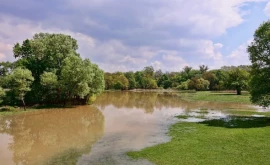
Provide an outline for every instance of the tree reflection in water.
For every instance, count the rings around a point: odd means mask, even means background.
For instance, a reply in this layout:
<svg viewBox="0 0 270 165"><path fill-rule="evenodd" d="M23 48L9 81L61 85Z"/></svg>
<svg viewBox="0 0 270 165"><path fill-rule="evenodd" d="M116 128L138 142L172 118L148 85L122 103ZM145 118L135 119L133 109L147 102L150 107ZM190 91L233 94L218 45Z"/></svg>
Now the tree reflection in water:
<svg viewBox="0 0 270 165"><path fill-rule="evenodd" d="M5 133L12 136L12 143L9 144L9 148L13 153L13 160L14 164L32 165L41 164L74 164L81 155L85 153L89 153L92 145L103 135L104 123L104 117L99 110L90 106L83 106L79 107L66 109L59 109L43 110L38 112L28 113L18 115L1 117L0 122L0 133Z"/></svg>

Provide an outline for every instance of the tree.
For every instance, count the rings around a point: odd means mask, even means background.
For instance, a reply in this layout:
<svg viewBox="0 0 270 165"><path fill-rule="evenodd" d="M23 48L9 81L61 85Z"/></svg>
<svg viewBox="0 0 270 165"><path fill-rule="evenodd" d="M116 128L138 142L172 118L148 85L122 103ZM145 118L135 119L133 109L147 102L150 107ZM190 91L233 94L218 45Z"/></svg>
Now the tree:
<svg viewBox="0 0 270 165"><path fill-rule="evenodd" d="M154 68L151 66L146 66L143 70L143 75L146 77L154 78Z"/></svg>
<svg viewBox="0 0 270 165"><path fill-rule="evenodd" d="M6 94L2 87L0 87L0 103L4 102L3 101L3 97L4 98Z"/></svg>
<svg viewBox="0 0 270 165"><path fill-rule="evenodd" d="M209 69L208 66L205 65L201 65L200 64L199 69L202 75L204 73Z"/></svg>
<svg viewBox="0 0 270 165"><path fill-rule="evenodd" d="M188 90L189 88L188 89L188 85L190 81L191 80L189 80L182 82L178 87L177 85L177 89L180 90Z"/></svg>
<svg viewBox="0 0 270 165"><path fill-rule="evenodd" d="M32 85L30 94L26 96L29 101L40 102L41 98L43 98L44 94L42 90L41 91L40 77L45 71L48 72L55 71L56 76L60 76L61 71L65 58L66 58L72 55L79 56L79 55L76 51L78 48L77 41L69 35L60 34L56 34L40 33L39 34L35 34L33 38L24 40L22 44L17 43L13 48L14 57L18 59L16 62L16 66L22 67L30 70L35 80Z"/></svg>
<svg viewBox="0 0 270 165"><path fill-rule="evenodd" d="M208 80L205 80L202 78L195 77L191 79L188 84L188 88L191 89L195 89L196 91L207 90L209 88L209 84L210 84Z"/></svg>
<svg viewBox="0 0 270 165"><path fill-rule="evenodd" d="M13 72L9 75L8 76L10 90L14 92L18 99L22 101L24 108L25 111L26 109L26 105L24 99L26 93L30 91L31 91L31 89L30 87L34 79L30 70L27 69L17 68L13 70Z"/></svg>
<svg viewBox="0 0 270 165"><path fill-rule="evenodd" d="M210 71L211 72L204 72L202 76L203 79L208 80L210 84L209 87L210 90L213 90L216 85L217 85L216 76L215 74Z"/></svg>
<svg viewBox="0 0 270 165"><path fill-rule="evenodd" d="M124 74L126 78L127 78L129 82L129 86L128 89L135 89L136 88L136 84L135 75L132 71L128 72L127 72Z"/></svg>
<svg viewBox="0 0 270 165"><path fill-rule="evenodd" d="M249 54L250 60L252 64L251 71L251 79L249 84L251 97L251 101L256 104L266 107L270 106L270 52L270 21L267 21L260 25L258 29L256 30L254 35L254 39L250 45L248 46L247 50Z"/></svg>
<svg viewBox="0 0 270 165"><path fill-rule="evenodd" d="M247 71L237 68L235 69L234 69L228 72L228 79L226 83L227 83L227 87L233 89L235 89L237 91L237 95L241 95L241 91L246 88L247 88L248 84L249 77L249 73Z"/></svg>
<svg viewBox="0 0 270 165"><path fill-rule="evenodd" d="M104 73L97 65L93 64L87 59L83 60L76 51L78 48L77 41L70 36L62 34L56 34L40 33L35 35L32 39L25 39L22 44L16 43L13 49L14 57L19 59L13 64L17 67L25 68L31 71L34 78L34 83L30 86L31 90L25 97L25 100L34 103L65 103L68 101L74 103L86 103L89 98L100 93L104 90L105 83L104 82Z"/></svg>

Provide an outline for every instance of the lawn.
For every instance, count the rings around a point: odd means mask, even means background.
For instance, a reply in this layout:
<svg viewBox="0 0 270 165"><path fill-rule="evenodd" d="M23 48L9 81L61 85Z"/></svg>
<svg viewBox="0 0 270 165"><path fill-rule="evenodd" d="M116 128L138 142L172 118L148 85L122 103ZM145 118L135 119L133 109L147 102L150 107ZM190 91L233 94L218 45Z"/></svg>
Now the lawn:
<svg viewBox="0 0 270 165"><path fill-rule="evenodd" d="M215 92L205 91L199 91L201 92L187 93L180 93L179 95L182 99L190 101L202 101L219 102L229 102L236 103L251 104L250 100L250 96L247 92L243 92L243 94L241 95L236 95L236 93Z"/></svg>
<svg viewBox="0 0 270 165"><path fill-rule="evenodd" d="M143 149L142 151L136 152L128 152L129 156L136 159L141 158L147 159L152 162L159 165L189 165L194 164L207 165L211 164L228 165L236 164L239 165L270 164L269 154L270 156L270 145L269 141L270 135L270 119L266 117L259 118L249 117L233 117L228 119L211 120L199 123L190 123L186 122L178 123L172 126L169 133L172 138L170 142Z"/></svg>

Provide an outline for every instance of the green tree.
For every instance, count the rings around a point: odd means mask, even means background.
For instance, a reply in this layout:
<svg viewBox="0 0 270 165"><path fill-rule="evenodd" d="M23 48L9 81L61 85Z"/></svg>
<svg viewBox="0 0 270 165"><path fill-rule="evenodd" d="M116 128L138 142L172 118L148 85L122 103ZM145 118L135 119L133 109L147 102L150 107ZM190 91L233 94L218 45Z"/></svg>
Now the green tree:
<svg viewBox="0 0 270 165"><path fill-rule="evenodd" d="M19 59L15 62L17 66L29 69L32 73L35 80L30 88L32 89L26 97L29 97L28 100L39 102L44 94L42 89L41 91L40 77L43 72L48 72L55 71L56 76L60 76L62 66L65 58L69 57L69 56L73 55L80 56L76 51L78 48L77 41L70 36L62 34L58 34L38 33L40 34L35 34L33 38L24 40L22 44L16 43L13 49L14 57Z"/></svg>
<svg viewBox="0 0 270 165"><path fill-rule="evenodd" d="M249 85L250 87L251 101L256 104L267 107L270 106L270 52L270 21L267 21L260 25L258 29L255 31L254 38L253 42L248 46L247 50L249 54L250 60L252 64L251 71L251 79Z"/></svg>
<svg viewBox="0 0 270 165"><path fill-rule="evenodd" d="M146 66L143 70L143 75L146 77L154 78L154 68L151 66Z"/></svg>
<svg viewBox="0 0 270 165"><path fill-rule="evenodd" d="M128 72L127 72L124 74L126 78L127 78L129 82L129 86L128 89L135 89L136 88L136 84L135 75L132 71Z"/></svg>
<svg viewBox="0 0 270 165"><path fill-rule="evenodd" d="M80 57L74 55L66 58L63 63L63 68L62 66L61 72L60 79L59 79L61 87L60 87L62 92L62 96L65 102L70 99L76 96L80 96L78 97L83 98L90 92L90 87L88 86L88 82L91 82L94 76L93 69L90 62L85 60L84 62Z"/></svg>
<svg viewBox="0 0 270 165"><path fill-rule="evenodd" d="M209 90L214 90L215 86L217 85L216 76L215 74L210 71L211 72L204 72L202 76L202 78L209 81L210 85L209 86Z"/></svg>
<svg viewBox="0 0 270 165"><path fill-rule="evenodd" d="M1 86L0 89L0 103L4 102L3 101L3 99L6 95L6 94L3 88Z"/></svg>
<svg viewBox="0 0 270 165"><path fill-rule="evenodd" d="M34 79L30 70L27 69L18 68L14 69L10 75L8 75L9 85L9 86L12 92L16 95L18 99L22 101L24 108L25 111L26 109L26 105L24 99L26 93L30 91L31 91L31 89L30 87Z"/></svg>
<svg viewBox="0 0 270 165"><path fill-rule="evenodd" d="M191 79L188 84L188 88L191 89L195 89L197 91L205 90L209 89L209 84L210 84L208 80L205 80L202 78L195 77Z"/></svg>
<svg viewBox="0 0 270 165"><path fill-rule="evenodd" d="M199 68L199 69L201 73L202 74L208 71L209 67L208 69L208 66L204 65L200 65Z"/></svg>
<svg viewBox="0 0 270 165"><path fill-rule="evenodd" d="M189 85L190 80L189 80L182 82L178 87L177 85L177 89L180 90L188 90L189 88L188 83Z"/></svg>
<svg viewBox="0 0 270 165"><path fill-rule="evenodd" d="M237 91L237 95L241 95L241 92L242 90L247 88L248 84L249 77L249 73L247 71L237 68L236 69L230 70L228 73L228 80L226 82L228 88L235 89Z"/></svg>

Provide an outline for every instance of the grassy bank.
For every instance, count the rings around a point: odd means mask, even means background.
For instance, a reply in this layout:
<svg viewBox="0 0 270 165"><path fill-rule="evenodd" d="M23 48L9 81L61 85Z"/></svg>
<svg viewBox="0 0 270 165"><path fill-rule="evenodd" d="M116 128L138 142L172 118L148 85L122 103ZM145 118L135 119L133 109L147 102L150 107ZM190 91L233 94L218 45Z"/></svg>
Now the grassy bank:
<svg viewBox="0 0 270 165"><path fill-rule="evenodd" d="M144 158L158 165L187 164L206 164L204 165L213 164L226 165L233 164L244 165L251 164L249 165L258 164L270 164L270 159L268 159L270 152L270 145L269 141L270 135L269 118L257 118L249 117L248 119L244 118L236 118L229 120L212 120L200 123L177 123L170 128L170 136L173 138L170 142L144 149L138 152L129 152L128 155L135 159L140 158Z"/></svg>
<svg viewBox="0 0 270 165"><path fill-rule="evenodd" d="M229 102L236 103L251 104L250 100L250 96L247 92L243 92L243 94L241 95L236 95L236 93L222 92L217 92L203 91L199 91L201 92L187 93L180 93L179 95L182 99L190 101L202 101L219 102Z"/></svg>

